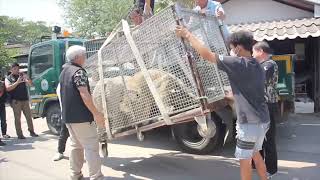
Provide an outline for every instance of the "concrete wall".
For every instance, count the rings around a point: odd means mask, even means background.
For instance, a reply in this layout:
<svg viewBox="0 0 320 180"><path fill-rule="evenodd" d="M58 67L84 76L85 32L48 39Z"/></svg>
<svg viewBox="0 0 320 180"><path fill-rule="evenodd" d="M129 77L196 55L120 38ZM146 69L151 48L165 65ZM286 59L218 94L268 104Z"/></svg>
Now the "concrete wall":
<svg viewBox="0 0 320 180"><path fill-rule="evenodd" d="M313 17L314 15L313 13L293 7L280 3L270 0L231 0L223 4L223 8L225 9L227 15L226 24L236 24L252 22L271 21L276 20L295 19L299 19L307 17Z"/></svg>

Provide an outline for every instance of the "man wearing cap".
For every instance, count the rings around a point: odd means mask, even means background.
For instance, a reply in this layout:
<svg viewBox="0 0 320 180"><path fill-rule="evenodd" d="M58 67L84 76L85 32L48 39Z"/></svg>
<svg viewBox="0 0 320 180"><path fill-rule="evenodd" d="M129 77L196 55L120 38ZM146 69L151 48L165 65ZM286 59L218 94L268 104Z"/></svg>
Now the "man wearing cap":
<svg viewBox="0 0 320 180"><path fill-rule="evenodd" d="M27 88L27 85L31 85L31 81L27 76L27 75L23 73L19 73L19 68L20 68L18 63L13 63L10 70L11 74L5 79L5 83L6 89L10 95L11 101L11 106L13 109L15 121L15 126L18 139L25 139L25 135L24 137L21 127L21 111L24 114L26 119L30 136L34 137L38 137L38 135L34 132L34 128L32 118L31 112L29 104L29 96Z"/></svg>

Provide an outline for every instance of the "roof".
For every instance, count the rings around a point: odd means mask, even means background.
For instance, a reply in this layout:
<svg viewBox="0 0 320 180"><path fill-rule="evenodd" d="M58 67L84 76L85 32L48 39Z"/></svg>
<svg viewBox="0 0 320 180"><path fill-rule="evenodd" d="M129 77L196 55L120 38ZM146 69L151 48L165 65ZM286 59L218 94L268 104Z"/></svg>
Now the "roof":
<svg viewBox="0 0 320 180"><path fill-rule="evenodd" d="M287 38L290 39L294 39L298 37L302 38L306 38L310 36L313 37L320 37L320 18L303 18L305 19L285 20L276 21L268 22L262 22L247 24L229 25L229 29L232 33L241 30L247 30L251 31L254 35L255 40L259 41L266 40L270 41L276 39L283 40Z"/></svg>
<svg viewBox="0 0 320 180"><path fill-rule="evenodd" d="M314 10L314 5L320 5L320 0L272 0L274 1L285 4L291 6L308 11L313 12ZM225 3L231 0L217 0L222 3Z"/></svg>

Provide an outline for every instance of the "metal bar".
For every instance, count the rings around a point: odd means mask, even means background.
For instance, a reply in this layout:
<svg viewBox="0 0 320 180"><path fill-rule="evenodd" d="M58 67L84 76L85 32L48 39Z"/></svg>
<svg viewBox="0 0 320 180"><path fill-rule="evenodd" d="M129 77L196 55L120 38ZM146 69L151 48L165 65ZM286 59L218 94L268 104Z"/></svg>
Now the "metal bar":
<svg viewBox="0 0 320 180"><path fill-rule="evenodd" d="M203 83L201 81L200 76L195 64L194 63L191 57L190 53L188 53L187 54L188 62L192 72L192 76L193 76L195 82L196 82L198 93L201 96L199 97L203 97L205 96L205 92L203 88ZM203 110L207 109L208 103L206 99L201 98L200 101L201 105ZM175 10L174 5L172 8L175 13L177 21L176 20L177 25L184 25L183 20L178 17ZM182 39L183 44L184 46L187 51L188 52L188 47L187 49L186 43L184 39Z"/></svg>
<svg viewBox="0 0 320 180"><path fill-rule="evenodd" d="M108 137L111 139L113 137L111 132L110 123L108 119L108 114L106 101L105 94L105 85L103 72L102 55L102 50L104 47L105 46L110 43L113 38L114 38L117 33L113 31L103 44L99 50L98 53L98 67L99 75L101 86L101 96L104 113L104 115L106 122L106 126Z"/></svg>
<svg viewBox="0 0 320 180"><path fill-rule="evenodd" d="M128 23L124 20L122 20L123 30L128 43L130 46L134 56L135 56L136 59L138 64L140 67L144 77L151 92L155 100L155 101L159 108L160 112L162 115L167 125L171 125L172 123L169 116L164 104L162 101L160 96L157 90L152 81L150 74L149 74L145 64L143 61L143 59L136 45L130 32L130 28Z"/></svg>
<svg viewBox="0 0 320 180"><path fill-rule="evenodd" d="M172 121L176 124L186 123L187 122L194 121L194 117L203 115L201 108L197 108L192 110L172 117ZM159 127L164 126L166 125L165 121L159 121L145 126L139 127L139 131L143 132ZM131 130L125 131L120 133L116 133L114 134L114 138L117 138L129 135L136 134L137 132L136 128Z"/></svg>

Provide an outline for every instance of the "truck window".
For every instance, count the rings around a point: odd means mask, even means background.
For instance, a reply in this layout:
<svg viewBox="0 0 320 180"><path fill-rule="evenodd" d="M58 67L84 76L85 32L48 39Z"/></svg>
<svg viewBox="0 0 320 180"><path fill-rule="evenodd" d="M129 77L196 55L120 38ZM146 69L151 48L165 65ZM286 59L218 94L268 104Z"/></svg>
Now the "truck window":
<svg viewBox="0 0 320 180"><path fill-rule="evenodd" d="M53 46L48 44L34 49L33 50L31 54L31 59L30 63L31 69L31 77L32 79L36 78L44 72L50 68L53 67Z"/></svg>

